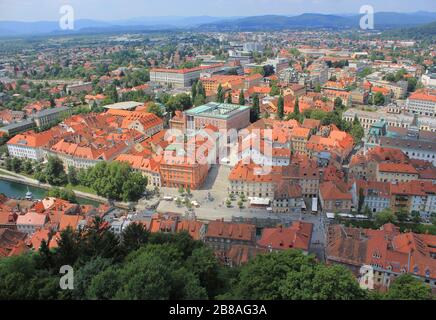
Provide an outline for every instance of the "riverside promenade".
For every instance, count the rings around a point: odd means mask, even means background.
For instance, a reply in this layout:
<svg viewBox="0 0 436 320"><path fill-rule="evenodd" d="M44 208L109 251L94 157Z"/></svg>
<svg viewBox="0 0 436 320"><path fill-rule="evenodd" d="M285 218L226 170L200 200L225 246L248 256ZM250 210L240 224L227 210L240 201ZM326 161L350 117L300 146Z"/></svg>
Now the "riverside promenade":
<svg viewBox="0 0 436 320"><path fill-rule="evenodd" d="M48 190L54 187L56 187L49 184L39 182L38 180L3 169L0 169L0 179L11 181L31 186ZM94 194L85 192L77 190L73 187L72 189L76 196L80 198L91 200L101 203L106 203L109 201L105 198ZM114 205L119 208L125 209L129 209L129 204L124 202L114 202ZM60 189L64 189L63 187L59 187Z"/></svg>

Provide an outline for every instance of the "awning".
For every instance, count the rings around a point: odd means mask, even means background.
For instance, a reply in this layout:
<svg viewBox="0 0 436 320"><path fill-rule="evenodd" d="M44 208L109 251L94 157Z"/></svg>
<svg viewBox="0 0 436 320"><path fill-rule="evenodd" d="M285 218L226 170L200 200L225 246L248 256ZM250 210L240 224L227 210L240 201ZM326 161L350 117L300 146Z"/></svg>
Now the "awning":
<svg viewBox="0 0 436 320"><path fill-rule="evenodd" d="M271 200L272 199L266 198L261 198L253 197L249 197L250 203L252 205L257 205L268 206L270 204Z"/></svg>

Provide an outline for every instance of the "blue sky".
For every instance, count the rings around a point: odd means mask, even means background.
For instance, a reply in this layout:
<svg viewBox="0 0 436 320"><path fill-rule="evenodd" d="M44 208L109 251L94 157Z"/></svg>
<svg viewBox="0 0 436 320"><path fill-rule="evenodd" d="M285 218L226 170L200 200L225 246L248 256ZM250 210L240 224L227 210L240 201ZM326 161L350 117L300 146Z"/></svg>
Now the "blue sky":
<svg viewBox="0 0 436 320"><path fill-rule="evenodd" d="M18 20L23 21L56 20L60 17L59 8L66 3L74 7L76 19L87 18L102 20L126 19L136 17L163 16L198 16L202 15L217 16L243 16L269 14L298 14L307 12L328 13L353 13L358 14L361 5L372 5L376 11L387 11L404 12L427 11L436 12L436 0L309 0L0 0L0 20Z"/></svg>

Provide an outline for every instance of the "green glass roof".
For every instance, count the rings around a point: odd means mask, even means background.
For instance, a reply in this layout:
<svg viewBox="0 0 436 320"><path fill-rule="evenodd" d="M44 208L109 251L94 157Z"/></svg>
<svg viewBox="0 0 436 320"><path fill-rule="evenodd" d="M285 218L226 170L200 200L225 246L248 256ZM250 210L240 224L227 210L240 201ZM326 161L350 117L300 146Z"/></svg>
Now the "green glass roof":
<svg viewBox="0 0 436 320"><path fill-rule="evenodd" d="M188 115L195 116L201 116L217 118L226 119L242 111L246 110L250 108L249 106L245 106L232 104L223 103L210 102L210 103L193 108L184 112Z"/></svg>

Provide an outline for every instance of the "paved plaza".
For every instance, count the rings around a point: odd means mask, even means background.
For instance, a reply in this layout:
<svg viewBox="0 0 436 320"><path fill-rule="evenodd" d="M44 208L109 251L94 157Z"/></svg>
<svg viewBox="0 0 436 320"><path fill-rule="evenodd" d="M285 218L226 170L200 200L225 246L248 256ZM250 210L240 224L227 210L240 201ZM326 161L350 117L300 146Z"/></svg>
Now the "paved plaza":
<svg viewBox="0 0 436 320"><path fill-rule="evenodd" d="M316 254L319 259L324 260L324 255L323 245L325 241L324 237L326 225L325 217L321 214L313 215L310 213L311 199L306 199L306 205L309 209L307 214L278 214L269 212L265 209L247 208L239 209L237 205L239 198L232 202L232 207L228 208L225 203L228 198L227 186L228 188L228 178L231 168L221 165L214 165L210 171L208 177L203 186L200 190L192 190L191 201L197 201L200 207L192 209L191 216L195 215L196 219L209 221L213 220L222 219L225 221L232 221L232 217L247 218L278 219L282 223L287 224L297 220L302 220L314 224L312 239L311 251ZM172 212L184 215L188 215L188 210L185 205L177 206L176 201L171 201L161 200L157 208L157 212L162 213ZM161 194L165 196L181 197L177 188L168 188L162 187ZM210 200L207 196L210 195Z"/></svg>

